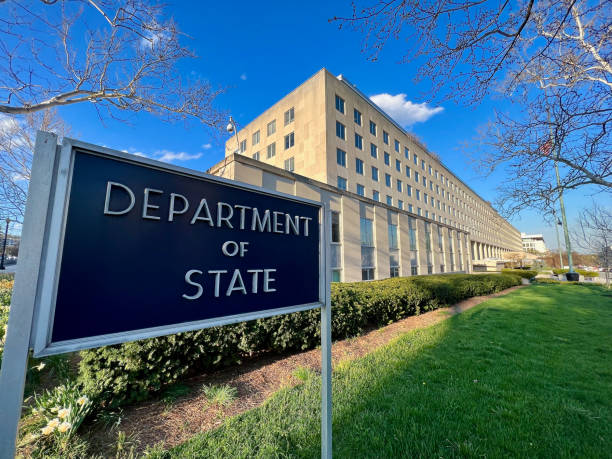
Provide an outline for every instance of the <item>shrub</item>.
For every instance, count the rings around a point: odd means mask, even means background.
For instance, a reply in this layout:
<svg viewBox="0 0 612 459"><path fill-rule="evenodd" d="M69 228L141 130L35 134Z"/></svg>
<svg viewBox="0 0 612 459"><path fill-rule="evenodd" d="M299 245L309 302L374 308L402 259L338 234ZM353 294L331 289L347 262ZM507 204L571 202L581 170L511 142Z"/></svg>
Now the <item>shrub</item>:
<svg viewBox="0 0 612 459"><path fill-rule="evenodd" d="M264 352L299 351L316 347L320 342L320 311L317 309L236 324L83 351L80 366L80 379L88 392L97 394L102 405L115 406L143 399L194 372L237 363L246 356ZM437 276L419 276L389 279L371 282L333 283L331 288L332 298L332 337L337 340L359 335L369 326L381 326L414 315L458 302L469 297L497 292L521 283L518 275L486 274L480 275L452 274Z"/></svg>
<svg viewBox="0 0 612 459"><path fill-rule="evenodd" d="M538 272L534 270L516 269L502 269L502 273L505 274L512 274L517 275L523 278L530 279L534 278L538 273Z"/></svg>
<svg viewBox="0 0 612 459"><path fill-rule="evenodd" d="M598 272L579 269L577 269L574 271L585 277L599 277L599 273ZM558 275L560 274L564 274L570 271L568 270L570 269L563 269L555 268L554 270L553 268L553 273Z"/></svg>

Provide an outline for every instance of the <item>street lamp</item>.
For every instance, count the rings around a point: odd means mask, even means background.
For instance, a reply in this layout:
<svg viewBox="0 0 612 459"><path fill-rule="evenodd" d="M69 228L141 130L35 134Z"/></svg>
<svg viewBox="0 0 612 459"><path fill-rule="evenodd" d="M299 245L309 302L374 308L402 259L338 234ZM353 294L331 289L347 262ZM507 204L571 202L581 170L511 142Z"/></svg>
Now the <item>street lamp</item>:
<svg viewBox="0 0 612 459"><path fill-rule="evenodd" d="M9 222L10 224L10 218L6 218L6 224L4 238L3 243L2 254L0 260L0 270L4 270L5 268L4 264L7 241Z"/></svg>
<svg viewBox="0 0 612 459"><path fill-rule="evenodd" d="M240 150L240 146L238 137L237 128L232 116L229 117L229 122L226 128L227 132L230 134L234 133L236 139L237 145L237 150L235 151L239 152Z"/></svg>

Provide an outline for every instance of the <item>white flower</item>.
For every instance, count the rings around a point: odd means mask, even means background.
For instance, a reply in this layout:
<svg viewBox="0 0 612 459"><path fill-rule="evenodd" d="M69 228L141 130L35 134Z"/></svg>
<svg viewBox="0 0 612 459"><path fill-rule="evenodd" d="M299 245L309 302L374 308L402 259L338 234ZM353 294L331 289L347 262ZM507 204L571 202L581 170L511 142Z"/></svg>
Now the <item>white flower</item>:
<svg viewBox="0 0 612 459"><path fill-rule="evenodd" d="M88 397L86 396L81 396L81 397L77 399L77 403L81 406L82 406L89 401Z"/></svg>
<svg viewBox="0 0 612 459"><path fill-rule="evenodd" d="M40 363L40 364L34 367L35 368L39 371L41 371L45 368L46 364L43 362Z"/></svg>
<svg viewBox="0 0 612 459"><path fill-rule="evenodd" d="M72 426L70 423L66 422L62 422L58 427L58 431L62 433L64 433L69 430Z"/></svg>
<svg viewBox="0 0 612 459"><path fill-rule="evenodd" d="M51 408L51 411L54 412L58 412L60 408L56 406L56 407Z"/></svg>
<svg viewBox="0 0 612 459"><path fill-rule="evenodd" d="M47 426L53 428L53 429L59 426L60 422L61 421L57 418L54 418L48 422Z"/></svg>
<svg viewBox="0 0 612 459"><path fill-rule="evenodd" d="M41 431L43 435L47 435L51 434L54 430L54 428L48 425L41 430Z"/></svg>
<svg viewBox="0 0 612 459"><path fill-rule="evenodd" d="M61 419L65 419L70 413L70 409L68 408L63 408L58 411L58 417Z"/></svg>

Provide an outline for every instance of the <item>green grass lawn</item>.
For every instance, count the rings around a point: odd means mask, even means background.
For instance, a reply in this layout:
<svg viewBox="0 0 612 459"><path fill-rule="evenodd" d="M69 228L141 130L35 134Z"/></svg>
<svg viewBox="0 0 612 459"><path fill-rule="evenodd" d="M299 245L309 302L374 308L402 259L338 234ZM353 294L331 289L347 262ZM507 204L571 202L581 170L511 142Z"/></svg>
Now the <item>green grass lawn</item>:
<svg viewBox="0 0 612 459"><path fill-rule="evenodd" d="M344 458L379 457L612 457L612 294L599 287L576 285L534 285L486 302L429 328L408 333L362 359L341 365L333 373L333 455ZM316 457L320 455L320 378L313 377L296 388L281 390L263 406L229 420L219 429L200 435L162 455L174 457Z"/></svg>

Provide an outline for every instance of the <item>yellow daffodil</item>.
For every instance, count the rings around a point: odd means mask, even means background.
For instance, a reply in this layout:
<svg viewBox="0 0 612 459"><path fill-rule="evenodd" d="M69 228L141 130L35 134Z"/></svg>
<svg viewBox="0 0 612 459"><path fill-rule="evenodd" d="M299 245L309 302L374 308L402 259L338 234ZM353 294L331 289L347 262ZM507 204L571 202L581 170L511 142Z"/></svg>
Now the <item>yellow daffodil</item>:
<svg viewBox="0 0 612 459"><path fill-rule="evenodd" d="M65 419L70 413L70 409L68 408L63 408L58 411L58 417L61 419Z"/></svg>
<svg viewBox="0 0 612 459"><path fill-rule="evenodd" d="M77 403L81 406L82 406L89 401L88 397L86 396L81 396L78 400L77 398Z"/></svg>
<svg viewBox="0 0 612 459"><path fill-rule="evenodd" d="M59 426L60 422L61 421L57 418L54 418L48 422L47 426L53 428L53 429Z"/></svg>
<svg viewBox="0 0 612 459"><path fill-rule="evenodd" d="M58 431L62 433L64 433L70 429L71 428L71 424L67 422L62 422L58 427Z"/></svg>
<svg viewBox="0 0 612 459"><path fill-rule="evenodd" d="M54 430L54 428L48 425L43 428L42 429L41 431L43 435L47 435L51 434Z"/></svg>

